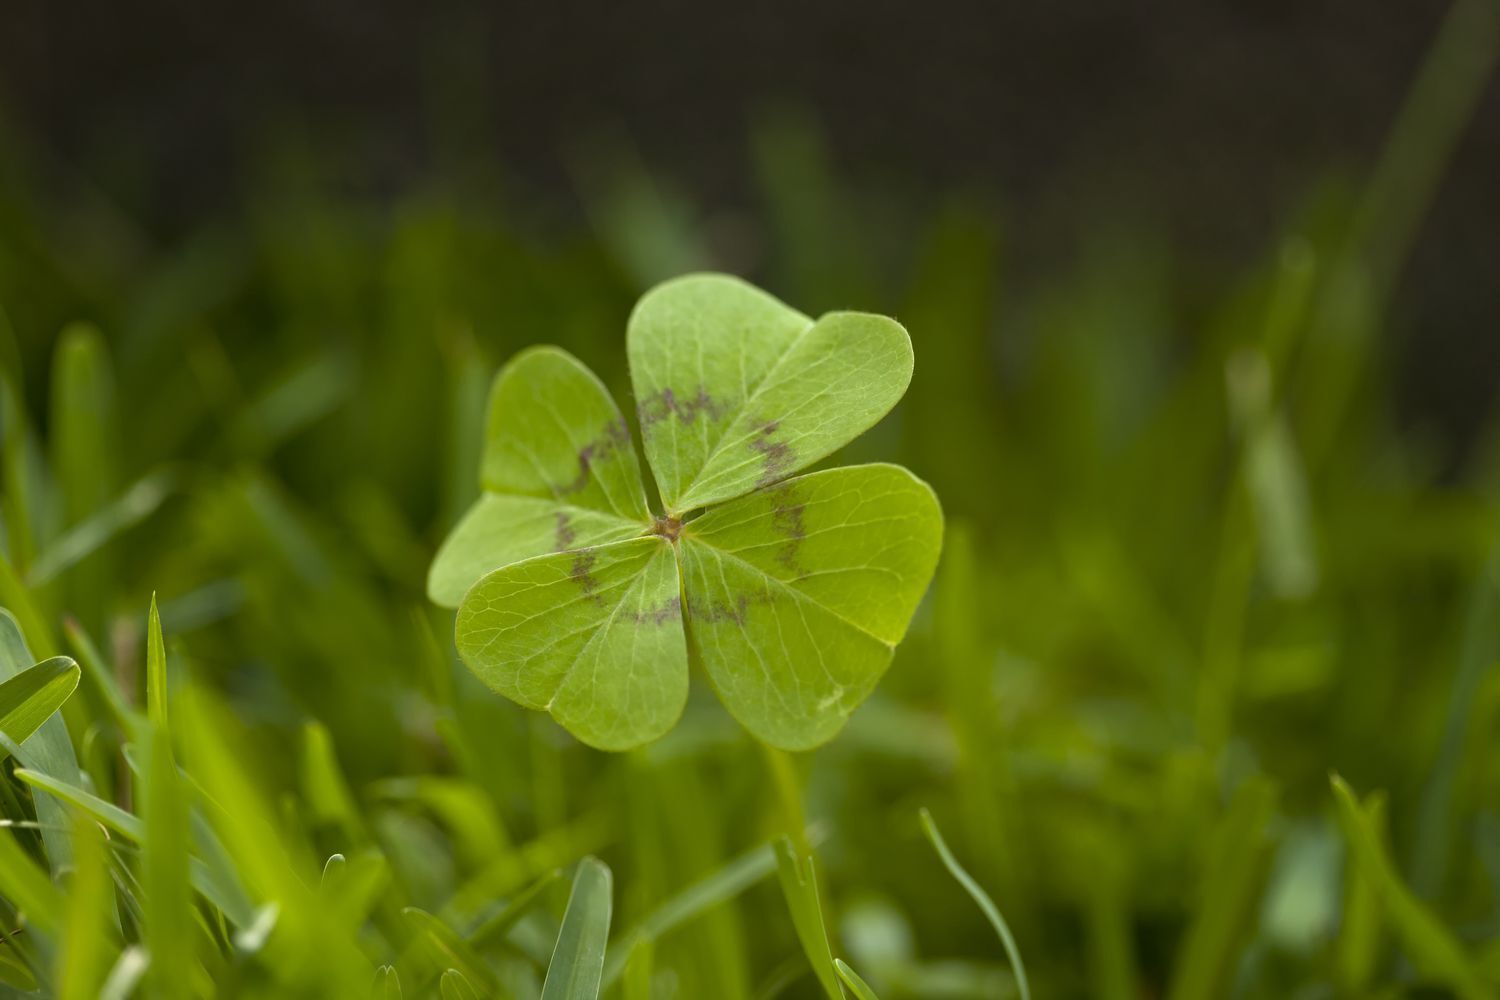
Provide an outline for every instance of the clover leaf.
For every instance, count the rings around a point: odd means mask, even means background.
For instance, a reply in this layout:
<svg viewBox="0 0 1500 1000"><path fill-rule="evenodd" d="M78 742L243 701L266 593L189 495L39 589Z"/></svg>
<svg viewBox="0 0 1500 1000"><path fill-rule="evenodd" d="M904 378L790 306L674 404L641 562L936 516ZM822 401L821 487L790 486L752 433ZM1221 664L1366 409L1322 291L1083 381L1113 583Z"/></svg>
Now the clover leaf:
<svg viewBox="0 0 1500 1000"><path fill-rule="evenodd" d="M934 572L943 519L932 489L901 467L877 463L795 475L867 430L896 404L909 383L913 363L909 338L898 322L876 315L838 311L813 320L732 276L701 274L671 280L645 294L627 324L627 350L644 450L664 510L652 514L628 425L602 383L576 359L556 347L529 348L504 367L492 388L481 474L483 493L444 542L429 571L429 596L457 610L456 639L461 658L489 687L527 707L548 712L583 742L610 751L641 745L671 730L686 703L690 662L700 665L729 712L757 738L783 749L807 749L833 737L882 676Z"/></svg>

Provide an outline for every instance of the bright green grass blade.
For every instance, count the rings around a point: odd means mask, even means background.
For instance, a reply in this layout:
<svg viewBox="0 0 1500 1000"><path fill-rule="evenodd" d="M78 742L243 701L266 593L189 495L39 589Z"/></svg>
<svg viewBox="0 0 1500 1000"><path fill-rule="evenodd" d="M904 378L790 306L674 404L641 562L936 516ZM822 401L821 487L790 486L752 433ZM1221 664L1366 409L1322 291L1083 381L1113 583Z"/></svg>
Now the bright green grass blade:
<svg viewBox="0 0 1500 1000"><path fill-rule="evenodd" d="M1350 787L1336 774L1330 777L1339 822L1355 865L1375 886L1387 917L1407 956L1420 970L1447 985L1464 1000L1493 1000L1497 994L1479 975L1464 948L1420 900L1404 885L1382 846L1368 814L1360 805Z"/></svg>
<svg viewBox="0 0 1500 1000"><path fill-rule="evenodd" d="M78 686L80 671L77 663L68 657L53 657L19 673L0 684L0 731L17 744L23 743L60 709Z"/></svg>
<svg viewBox="0 0 1500 1000"><path fill-rule="evenodd" d="M777 867L777 856L773 844L764 844L740 855L712 873L694 882L659 905L611 947L602 984L606 990L617 982L636 948L655 941L712 908L735 897L771 874Z"/></svg>
<svg viewBox="0 0 1500 1000"><path fill-rule="evenodd" d="M641 473L627 424L599 379L571 355L553 346L522 351L497 375L490 397L480 481L485 491L453 531L433 561L427 589L434 603L456 607L469 587L488 571L534 556L597 545L642 534L651 524Z"/></svg>
<svg viewBox="0 0 1500 1000"><path fill-rule="evenodd" d="M442 975L439 983L442 1000L479 1000L480 995L458 969L447 969Z"/></svg>
<svg viewBox="0 0 1500 1000"><path fill-rule="evenodd" d="M68 784L48 775L28 769L18 769L14 775L24 783L46 792L61 802L67 802L89 814L106 827L137 844L143 843L146 837L142 819L73 785ZM233 923L241 927L250 925L254 918L254 911L226 858L214 867L197 858L190 861L191 884Z"/></svg>
<svg viewBox="0 0 1500 1000"><path fill-rule="evenodd" d="M402 990L399 976L395 967L388 965L382 965L377 969L371 991L371 1000L402 1000Z"/></svg>
<svg viewBox="0 0 1500 1000"><path fill-rule="evenodd" d="M686 526L678 548L692 655L701 663L730 713L758 738L781 749L804 750L830 740L876 686L931 579L941 546L942 513L930 488L901 467L879 464L834 469L795 478L717 507Z"/></svg>
<svg viewBox="0 0 1500 1000"><path fill-rule="evenodd" d="M137 790L142 804L142 878L147 946L153 959L149 976L154 994L172 1000L190 996L193 970L196 963L193 901L189 871L190 842L188 801L172 754L170 739L164 727L152 725L144 777Z"/></svg>
<svg viewBox="0 0 1500 1000"><path fill-rule="evenodd" d="M544 983L541 1000L595 1000L599 996L612 908L612 873L604 863L591 856L580 861Z"/></svg>
<svg viewBox="0 0 1500 1000"><path fill-rule="evenodd" d="M844 1000L834 964L818 892L814 858L811 854L799 859L790 839L783 837L776 841L774 847L781 886L793 920L793 924L808 961L829 1000Z"/></svg>
<svg viewBox="0 0 1500 1000"><path fill-rule="evenodd" d="M25 915L27 921L46 935L60 929L63 921L63 900L60 891L53 884L47 874L23 849L10 830L0 829L0 894Z"/></svg>
<svg viewBox="0 0 1500 1000"><path fill-rule="evenodd" d="M688 684L687 650L681 624L678 576L671 546L659 537L646 537L572 552L537 557L499 569L480 580L465 597L456 621L457 648L465 663L491 688L528 708L546 711L583 742L600 749L623 750L659 737L676 725L686 701Z"/></svg>
<svg viewBox="0 0 1500 1000"><path fill-rule="evenodd" d="M149 957L145 950L138 946L130 946L123 951L112 968L99 994L99 1000L126 1000L133 995L136 988L148 970L150 962Z"/></svg>
<svg viewBox="0 0 1500 1000"><path fill-rule="evenodd" d="M864 313L830 313L815 322L741 281L725 275L697 274L667 281L643 295L628 323L627 350L646 452L668 513L680 515L784 479L836 450L876 423L904 394L912 372L912 350L906 331L892 319Z"/></svg>
<svg viewBox="0 0 1500 1000"><path fill-rule="evenodd" d="M401 911L416 931L422 944L439 969L452 967L462 971L488 989L494 988L494 979L483 959L475 952L463 938L443 921L429 912L416 907L406 907Z"/></svg>
<svg viewBox="0 0 1500 1000"><path fill-rule="evenodd" d="M45 720L24 746L13 745L12 751L26 768L44 773L66 783L76 785L81 781L81 775L66 723L60 713L54 713ZM44 796L35 806L48 862L55 878L70 866L71 849L68 836L69 818L63 804ZM0 607L0 680L12 677L35 664L16 619Z"/></svg>
<svg viewBox="0 0 1500 1000"><path fill-rule="evenodd" d="M835 959L835 968L840 978L855 996L857 1000L880 1000L872 988L846 963L841 959Z"/></svg>
<svg viewBox="0 0 1500 1000"><path fill-rule="evenodd" d="M319 722L309 721L303 725L300 759L299 759L304 799L314 819L319 823L335 825L352 847L369 841L363 820L338 761L332 739L326 726Z"/></svg>
<svg viewBox="0 0 1500 1000"><path fill-rule="evenodd" d="M990 922L1001 942L1014 971L1017 984L1022 1000L1030 1000L1029 985L1021 955L1011 932L1000 911L987 894L959 863L949 848L929 811L924 807L918 812L924 833L951 874L972 898Z"/></svg>
<svg viewBox="0 0 1500 1000"><path fill-rule="evenodd" d="M148 716L153 724L168 731L168 691L165 647L155 593L153 591L148 616L146 663L147 677L147 700Z"/></svg>
<svg viewBox="0 0 1500 1000"><path fill-rule="evenodd" d="M81 811L75 815L72 828L75 867L67 888L61 949L58 955L56 979L58 1000L95 1000L119 947L114 921L117 905L105 841L97 824Z"/></svg>

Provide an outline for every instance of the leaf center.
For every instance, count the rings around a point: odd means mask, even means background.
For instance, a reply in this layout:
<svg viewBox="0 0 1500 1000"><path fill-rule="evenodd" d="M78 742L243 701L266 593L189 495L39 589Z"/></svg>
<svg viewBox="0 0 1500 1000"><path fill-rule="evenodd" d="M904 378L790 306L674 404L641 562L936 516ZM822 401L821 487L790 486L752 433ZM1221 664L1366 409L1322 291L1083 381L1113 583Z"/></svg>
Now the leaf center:
<svg viewBox="0 0 1500 1000"><path fill-rule="evenodd" d="M673 543L677 542L683 527L683 519L672 516L659 516L654 519L650 534L658 535Z"/></svg>

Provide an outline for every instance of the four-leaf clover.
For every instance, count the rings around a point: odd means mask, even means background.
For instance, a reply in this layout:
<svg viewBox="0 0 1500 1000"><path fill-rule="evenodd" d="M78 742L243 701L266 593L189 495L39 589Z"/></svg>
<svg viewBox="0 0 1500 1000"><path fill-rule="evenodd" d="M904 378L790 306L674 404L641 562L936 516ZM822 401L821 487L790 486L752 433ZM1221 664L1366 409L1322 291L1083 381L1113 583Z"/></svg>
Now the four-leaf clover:
<svg viewBox="0 0 1500 1000"><path fill-rule="evenodd" d="M677 278L646 293L629 319L627 351L644 451L660 497L661 514L652 513L629 428L604 386L584 365L557 347L532 348L515 357L498 375L491 393L481 475L483 494L445 541L430 570L428 592L436 603L457 607L456 642L463 661L494 690L527 707L546 711L583 742L602 749L623 750L659 737L674 727L686 703L690 662L699 664L730 713L756 737L779 748L805 749L829 740L878 683L932 576L941 544L942 514L932 490L902 467L877 463L795 475L870 428L901 398L910 380L913 353L905 330L891 318L852 312L828 313L815 321L736 278L704 274Z"/></svg>

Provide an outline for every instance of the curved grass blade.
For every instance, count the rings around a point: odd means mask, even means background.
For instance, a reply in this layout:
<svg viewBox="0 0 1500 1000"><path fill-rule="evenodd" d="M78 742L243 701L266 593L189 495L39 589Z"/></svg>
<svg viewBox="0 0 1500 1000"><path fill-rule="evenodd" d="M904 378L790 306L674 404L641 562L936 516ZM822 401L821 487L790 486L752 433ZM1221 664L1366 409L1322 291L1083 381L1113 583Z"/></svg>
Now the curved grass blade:
<svg viewBox="0 0 1500 1000"><path fill-rule="evenodd" d="M80 675L79 665L69 657L59 656L41 662L0 683L0 731L17 744L22 743L42 726L67 700L78 686Z"/></svg>
<svg viewBox="0 0 1500 1000"><path fill-rule="evenodd" d="M54 713L47 718L22 747L14 742L7 748L25 768L50 775L69 784L80 784L81 774L67 725L61 713ZM23 634L20 624L6 609L0 607L0 679L7 679L38 663L27 644L25 635L31 635L35 643L49 652L43 659L50 658L53 643L41 624ZM71 847L68 835L69 817L62 804L46 797L36 803L37 815L48 863L55 878L71 865ZM0 603L9 604L9 595L0 594ZM4 558L0 555L0 569L4 569Z"/></svg>
<svg viewBox="0 0 1500 1000"><path fill-rule="evenodd" d="M999 937L1013 967L1021 1000L1030 1000L1029 985L1019 950L1008 926L998 908L986 893L959 863L947 845L929 811L924 806L919 813L920 821L924 832L950 873L968 893L984 913Z"/></svg>
<svg viewBox="0 0 1500 1000"><path fill-rule="evenodd" d="M438 917L417 907L407 907L402 912L422 936L438 967L454 971L462 970L485 986L487 990L495 988L495 982L484 962L456 932Z"/></svg>
<svg viewBox="0 0 1500 1000"><path fill-rule="evenodd" d="M144 476L122 494L72 527L38 555L30 569L27 580L32 587L38 587L52 580L154 513L178 486L178 476L174 469L161 469Z"/></svg>
<svg viewBox="0 0 1500 1000"><path fill-rule="evenodd" d="M586 857L580 862L544 983L541 1000L595 1000L599 996L612 908L612 873L604 863L593 857Z"/></svg>
<svg viewBox="0 0 1500 1000"><path fill-rule="evenodd" d="M442 1000L479 1000L479 995L465 977L456 969L450 968L443 973L439 983Z"/></svg>
<svg viewBox="0 0 1500 1000"><path fill-rule="evenodd" d="M772 844L765 844L742 854L717 870L691 884L665 901L618 941L610 950L603 979L603 988L607 989L619 981L634 949L655 941L672 930L717 905L735 897L774 872L777 864L775 849Z"/></svg>
<svg viewBox="0 0 1500 1000"><path fill-rule="evenodd" d="M857 1000L880 1000L872 988L845 962L841 959L835 959L835 968L840 978L855 996Z"/></svg>
<svg viewBox="0 0 1500 1000"><path fill-rule="evenodd" d="M396 969L390 965L382 965L377 969L372 986L371 994L372 1000L402 1000L402 991L399 976Z"/></svg>
<svg viewBox="0 0 1500 1000"><path fill-rule="evenodd" d="M0 830L0 893L18 910L24 913L28 922L44 932L50 932L60 927L63 919L63 901L60 891L17 841L11 832Z"/></svg>
<svg viewBox="0 0 1500 1000"><path fill-rule="evenodd" d="M793 920L794 927L808 960L824 991L831 1000L844 1000L835 968L818 893L813 855L799 859L789 838L781 837L774 845L780 882Z"/></svg>
<svg viewBox="0 0 1500 1000"><path fill-rule="evenodd" d="M106 827L135 843L141 843L146 835L140 818L75 786L29 768L14 771L18 779L86 812ZM220 851L217 866L212 866L196 858L190 859L189 871L192 886L237 926L248 927L254 922L256 914L226 857Z"/></svg>
<svg viewBox="0 0 1500 1000"><path fill-rule="evenodd" d="M1492 1000L1497 995L1482 979L1463 947L1419 899L1405 886L1386 853L1365 809L1358 802L1352 789L1336 774L1330 778L1337 808L1338 820L1355 864L1364 876L1373 883L1388 918L1407 955L1418 969L1445 983L1463 1000Z"/></svg>

